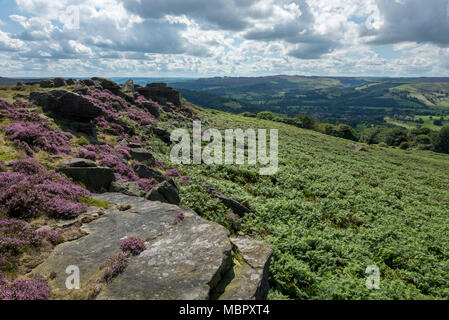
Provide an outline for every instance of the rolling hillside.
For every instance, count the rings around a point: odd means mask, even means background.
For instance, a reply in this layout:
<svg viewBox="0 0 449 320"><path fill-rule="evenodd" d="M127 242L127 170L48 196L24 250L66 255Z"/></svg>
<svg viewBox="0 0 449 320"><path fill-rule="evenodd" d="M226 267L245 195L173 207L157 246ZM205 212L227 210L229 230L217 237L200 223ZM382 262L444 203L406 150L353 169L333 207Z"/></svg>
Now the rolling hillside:
<svg viewBox="0 0 449 320"><path fill-rule="evenodd" d="M419 115L444 115L449 114L449 79L445 78L364 78L281 76L271 76L269 77L241 78L209 78L176 82L171 84L180 90L182 94L189 98L194 98L194 102L203 107L211 108L238 113L247 111L256 113L263 109L284 116L290 117L304 113L311 114L320 121L326 119L334 123L338 121L350 124L355 127L360 124L384 124L384 117L398 115L405 117ZM229 99L233 99L235 107L231 110L225 105ZM212 101L211 95L216 96Z"/></svg>
<svg viewBox="0 0 449 320"><path fill-rule="evenodd" d="M108 207L108 203L98 202L88 197L89 192L51 170L74 157L85 157L104 166L126 185L134 184L138 195L148 197L162 189L158 181L141 177L139 169L145 167L158 178L172 176L179 191L180 205L192 209L203 218L216 222L227 228L231 235L255 238L271 244L274 252L269 273L269 299L449 299L449 240L447 236L449 224L449 155L417 150L410 151L358 143L281 123L196 107L187 102L161 106L154 102L128 97L132 102L127 102L98 84L113 86L107 79L100 80L96 87L85 87L87 92L76 95L64 92L74 99L90 99L91 107L107 117L92 113L95 135L78 131L87 129L75 122L36 107L35 102L26 99L30 92L40 91L43 96L57 94L61 90L41 89L37 85L0 90L2 102L0 124L0 163L3 176L17 179L17 170L25 170L18 190L10 180L2 181L8 186L0 198L1 218L14 217L28 222L35 228L48 225L62 232L53 244L44 243L13 252L10 269L6 270L8 276L13 278L31 271L27 258L44 259L59 243L80 235L59 227L59 217L75 217L89 206ZM192 119L200 119L204 129L262 128L279 130L279 170L271 176L259 176L259 165L178 165L171 162L170 153L172 146L166 138L174 127L192 129ZM380 269L380 290L371 290L366 287L366 268L373 265ZM210 185L218 192L248 208L249 213L234 212L210 191ZM23 195L46 186L32 183L46 175L47 193L34 192L34 199ZM155 161L147 165L137 162L134 156L144 154ZM48 192L47 188L60 188L62 183L71 192ZM146 149L133 149L122 146L123 141ZM144 104L157 109L156 117L148 112ZM33 156L16 165L10 161ZM126 86L116 88L121 95L125 92ZM65 206L51 207L56 200ZM16 103L11 104L18 93L22 94ZM72 91L74 86L64 86L63 90ZM53 112L65 111L57 107ZM240 264L237 256L233 264ZM98 170L94 167L82 170Z"/></svg>
<svg viewBox="0 0 449 320"><path fill-rule="evenodd" d="M275 256L271 269L270 280L271 286L270 299L422 299L449 298L449 279L447 275L449 252L449 242L446 235L449 224L449 175L449 156L426 151L407 151L360 144L366 151L356 151L350 147L349 141L282 124L204 109L202 113L213 128L278 128L280 168L276 175L265 177L259 176L256 168L249 166L182 166L179 171L192 176L192 184L182 189L182 202L208 218L226 224L230 222L226 215L231 213L208 196L203 186L206 182L215 186L222 192L249 206L255 212L238 221L237 233L251 235L268 241L274 248ZM367 265L377 265L381 272L380 290L368 290L365 286Z"/></svg>

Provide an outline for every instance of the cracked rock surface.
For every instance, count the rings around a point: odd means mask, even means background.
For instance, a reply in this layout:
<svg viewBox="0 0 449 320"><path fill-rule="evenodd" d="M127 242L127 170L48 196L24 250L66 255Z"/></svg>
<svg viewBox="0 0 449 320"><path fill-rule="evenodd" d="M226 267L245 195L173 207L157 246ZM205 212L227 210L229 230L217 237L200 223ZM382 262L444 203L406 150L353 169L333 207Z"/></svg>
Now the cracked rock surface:
<svg viewBox="0 0 449 320"><path fill-rule="evenodd" d="M128 236L137 236L145 241L146 250L137 256L130 256L127 268L110 282L104 283L95 298L100 299L136 299L140 300L169 299L210 299L219 298L246 299L265 298L267 289L267 275L271 249L267 244L246 238L230 239L228 230L213 222L206 221L189 209L183 209L178 206L117 193L93 194L94 199L109 201L109 207L101 217L82 226L87 235L79 239L58 245L48 259L34 270L50 279L50 284L62 299L74 299L73 290L68 290L65 284L67 277L66 268L71 265L79 266L81 275L81 290L88 286L99 270L99 266L110 256L119 253L121 241ZM182 212L186 218L174 224L175 217ZM243 264L237 263L236 255L244 258ZM223 297L219 296L223 290Z"/></svg>

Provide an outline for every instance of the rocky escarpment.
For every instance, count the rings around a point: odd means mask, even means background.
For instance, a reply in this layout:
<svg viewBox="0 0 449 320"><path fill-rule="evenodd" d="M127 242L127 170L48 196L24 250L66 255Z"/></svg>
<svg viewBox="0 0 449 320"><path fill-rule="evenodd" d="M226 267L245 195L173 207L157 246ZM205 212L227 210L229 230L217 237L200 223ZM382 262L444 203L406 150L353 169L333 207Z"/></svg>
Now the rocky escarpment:
<svg viewBox="0 0 449 320"><path fill-rule="evenodd" d="M7 178L2 186L9 190L0 200L8 217L33 217L31 229L42 230L43 235L33 250L38 260L16 275L25 276L27 272L45 259L29 276L40 274L52 290L50 298L67 299L264 299L268 291L267 274L272 249L262 242L244 238L230 238L229 230L219 224L202 219L195 212L178 206L182 200L184 187L192 183L188 170L174 167L165 156L170 153L170 132L172 128L190 126L193 119L201 119L195 107L180 100L179 93L163 84L150 84L142 88L130 81L121 86L103 77L73 81L56 79L40 82L41 89L12 103L0 100L0 118L6 126L0 126L0 138L8 140L8 150L18 149L14 157L23 157L25 151L28 158L4 166L0 160L0 173ZM208 191L233 213L222 213L225 220L220 222L230 230L237 231L238 219L235 215L255 214L247 203L239 203L213 188ZM69 290L66 286L68 266L78 266L81 273L81 289ZM147 248L135 257L121 250L122 242L134 238ZM24 252L16 250L7 258L13 262L21 258ZM49 241L45 255L37 254ZM14 221L7 221L7 226L14 225Z"/></svg>
<svg viewBox="0 0 449 320"><path fill-rule="evenodd" d="M218 224L204 220L193 211L173 205L115 193L94 194L96 199L110 202L110 207L99 219L83 225L81 229L88 234L80 239L58 245L52 255L34 271L52 279L50 283L59 299L91 298L102 299L254 299L264 299L268 291L267 272L271 255L271 247L261 242L245 238L230 239L228 230ZM128 266L120 275L108 282L102 283L94 283L102 263L110 256L120 252L120 241L129 236L137 236L145 240L146 250L139 255L130 258ZM80 289L66 289L67 266L79 266L81 283ZM184 218L177 221L176 218L182 211Z"/></svg>

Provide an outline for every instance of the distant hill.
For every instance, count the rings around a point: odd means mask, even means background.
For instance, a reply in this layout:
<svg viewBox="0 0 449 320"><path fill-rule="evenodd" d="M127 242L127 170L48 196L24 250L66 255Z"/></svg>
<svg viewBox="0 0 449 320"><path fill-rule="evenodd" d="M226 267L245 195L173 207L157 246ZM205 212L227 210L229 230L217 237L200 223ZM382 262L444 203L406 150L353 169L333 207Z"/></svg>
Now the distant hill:
<svg viewBox="0 0 449 320"><path fill-rule="evenodd" d="M0 77L0 85L15 85L19 82L38 82L48 78L12 78Z"/></svg>
<svg viewBox="0 0 449 320"><path fill-rule="evenodd" d="M318 119L327 119L331 122L341 121L354 125L362 123L373 124L384 123L384 117L399 115L412 117L419 114L444 116L449 113L449 78L381 78L359 77L313 77L280 75L263 77L219 77L175 82L170 84L178 89L188 97L194 97L194 102L199 105L225 111L238 112L264 110L273 112L283 116L293 116L303 113L312 114ZM227 99L230 99L242 107L229 108ZM215 96L214 103L210 103L211 95ZM221 100L216 96L226 98Z"/></svg>

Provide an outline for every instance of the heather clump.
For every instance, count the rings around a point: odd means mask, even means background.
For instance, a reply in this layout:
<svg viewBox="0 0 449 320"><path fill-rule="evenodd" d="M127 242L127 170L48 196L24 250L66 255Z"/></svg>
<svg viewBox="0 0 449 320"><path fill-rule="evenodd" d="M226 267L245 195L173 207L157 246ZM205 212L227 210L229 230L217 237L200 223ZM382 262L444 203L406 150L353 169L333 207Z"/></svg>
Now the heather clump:
<svg viewBox="0 0 449 320"><path fill-rule="evenodd" d="M143 178L138 180L139 187L146 193L150 192L158 183L158 181L157 180L153 178L149 179L145 179Z"/></svg>
<svg viewBox="0 0 449 320"><path fill-rule="evenodd" d="M130 153L131 149L131 148L123 146L118 146L116 149L119 155L123 156L126 159L130 159L131 157Z"/></svg>
<svg viewBox="0 0 449 320"><path fill-rule="evenodd" d="M96 145L88 145L84 146L79 150L78 155L80 158L84 158L92 160L99 160L100 165L111 168L114 172L115 176L117 180L136 181L138 180L138 178L132 169L128 165L126 159L130 159L130 148L122 146L115 147L106 143Z"/></svg>
<svg viewBox="0 0 449 320"><path fill-rule="evenodd" d="M72 136L70 133L54 130L46 123L35 123L20 121L15 121L5 128L2 128L8 137L16 146L25 150L28 155L31 155L41 150L54 154L67 154L71 152L70 143Z"/></svg>
<svg viewBox="0 0 449 320"><path fill-rule="evenodd" d="M128 265L128 255L125 253L119 253L117 254L109 257L100 267L101 270L102 268L104 273L103 275L103 279L104 281L108 281L115 277L124 271Z"/></svg>
<svg viewBox="0 0 449 320"><path fill-rule="evenodd" d="M174 177L180 177L180 175L177 169L169 169L165 171L165 175L167 176Z"/></svg>
<svg viewBox="0 0 449 320"><path fill-rule="evenodd" d="M163 169L164 167L164 163L160 160L156 160L156 164L155 166L160 169Z"/></svg>
<svg viewBox="0 0 449 320"><path fill-rule="evenodd" d="M78 151L77 157L85 159L87 159L95 161L97 156L96 152L94 151L90 151L86 149L82 148Z"/></svg>
<svg viewBox="0 0 449 320"><path fill-rule="evenodd" d="M125 130L122 125L119 124L115 122L106 120L103 116L96 118L96 122L97 126L105 132L116 135L124 136L125 132ZM116 116L114 114L111 118Z"/></svg>
<svg viewBox="0 0 449 320"><path fill-rule="evenodd" d="M11 104L4 100L0 100L0 117L5 117L12 121L9 125L1 128L12 142L15 146L25 150L28 155L30 155L41 150L54 154L66 154L70 152L70 140L73 136L69 133L53 129L50 124L36 113L32 111L30 104L22 101Z"/></svg>
<svg viewBox="0 0 449 320"><path fill-rule="evenodd" d="M123 113L125 114L132 120L136 122L140 125L150 125L157 126L156 122L153 118L151 114L141 109L135 108L127 108L125 112Z"/></svg>
<svg viewBox="0 0 449 320"><path fill-rule="evenodd" d="M175 217L173 221L173 225L175 225L184 220L185 218L185 217L184 213L180 212L182 213L178 213Z"/></svg>
<svg viewBox="0 0 449 320"><path fill-rule="evenodd" d="M90 101L100 108L103 112L103 116L101 116L96 119L96 123L99 128L105 132L116 135L125 136L125 132L134 136L138 127L148 125L157 126L157 122L155 120L153 115L144 109L134 107L130 107L122 97L114 95L109 90L101 90L92 86L89 91L85 96ZM138 106L145 102L151 103L143 98L139 97L136 102Z"/></svg>
<svg viewBox="0 0 449 320"><path fill-rule="evenodd" d="M29 224L24 221L15 219L1 219L0 222L0 272L13 269L16 265L21 254L31 247L39 245L42 238Z"/></svg>
<svg viewBox="0 0 449 320"><path fill-rule="evenodd" d="M190 176L184 176L180 177L180 183L184 185L186 185L190 184L191 178Z"/></svg>
<svg viewBox="0 0 449 320"><path fill-rule="evenodd" d="M15 121L23 121L37 123L44 121L37 113L30 110L32 106L27 102L21 101L17 101L12 104L4 100L0 100L0 117L5 117Z"/></svg>
<svg viewBox="0 0 449 320"><path fill-rule="evenodd" d="M51 243L54 245L56 245L62 242L63 238L61 233L57 231L48 229L42 229L37 232L39 236L46 239Z"/></svg>
<svg viewBox="0 0 449 320"><path fill-rule="evenodd" d="M120 247L125 253L129 253L133 255L138 255L145 250L146 250L146 247L144 243L140 238L136 237L128 237L122 241Z"/></svg>
<svg viewBox="0 0 449 320"><path fill-rule="evenodd" d="M12 171L28 175L38 174L43 173L46 171L45 169L36 159L32 158L25 158L27 159L22 159L14 161L12 165Z"/></svg>
<svg viewBox="0 0 449 320"><path fill-rule="evenodd" d="M16 279L10 282L0 270L0 300L48 300L50 296L50 288L46 280L42 278L32 279Z"/></svg>
<svg viewBox="0 0 449 320"><path fill-rule="evenodd" d="M100 156L100 164L109 168L113 169L116 179L119 180L135 181L139 179L132 169L125 162L122 157L112 154L102 153Z"/></svg>
<svg viewBox="0 0 449 320"><path fill-rule="evenodd" d="M85 204L78 202L78 198L90 195L88 191L68 180L60 174L53 171L48 171L44 170L37 173L31 174L16 172L0 172L0 214L15 218L30 218L37 217L44 214L50 217L69 219L77 216L88 208Z"/></svg>

